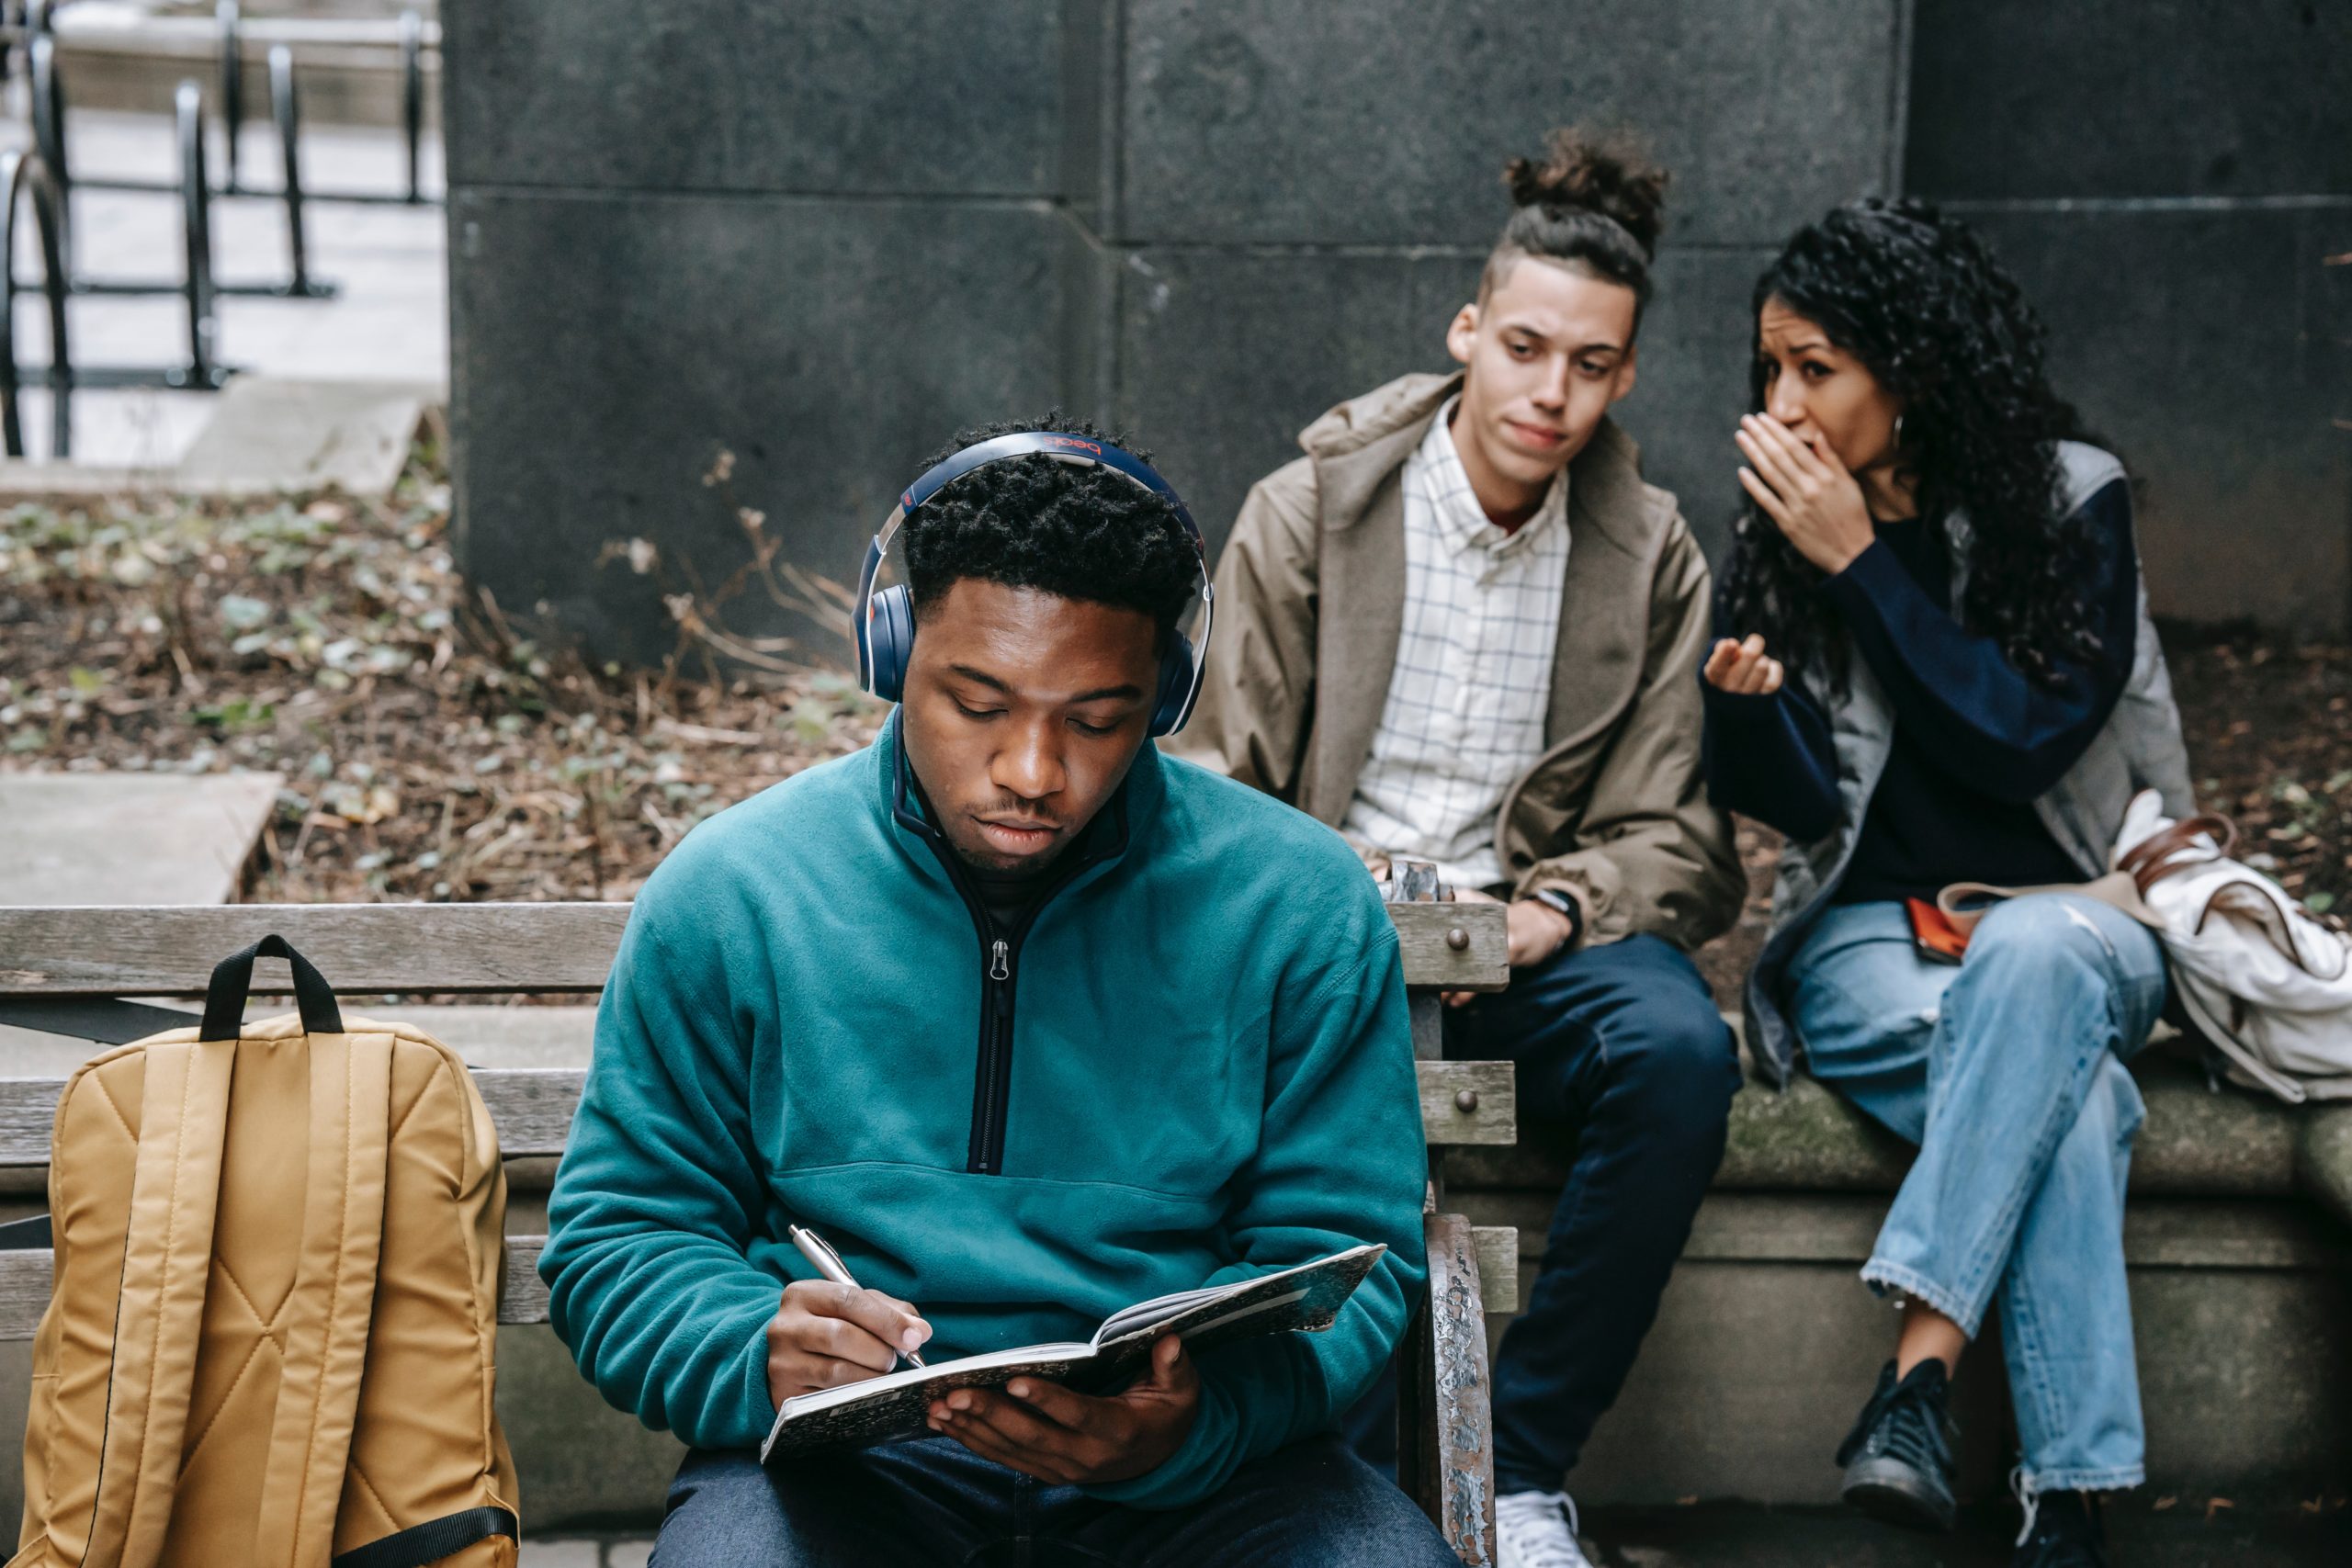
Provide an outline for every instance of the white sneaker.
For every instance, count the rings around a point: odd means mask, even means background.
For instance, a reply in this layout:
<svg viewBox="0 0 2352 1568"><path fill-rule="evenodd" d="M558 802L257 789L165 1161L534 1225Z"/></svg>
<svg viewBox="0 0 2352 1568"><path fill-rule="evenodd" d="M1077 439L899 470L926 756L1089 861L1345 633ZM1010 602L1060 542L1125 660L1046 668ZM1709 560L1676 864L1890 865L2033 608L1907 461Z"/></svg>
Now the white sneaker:
<svg viewBox="0 0 2352 1568"><path fill-rule="evenodd" d="M1499 1568L1593 1568L1578 1542L1576 1507L1566 1493L1530 1491L1501 1495L1497 1499L1496 1513Z"/></svg>

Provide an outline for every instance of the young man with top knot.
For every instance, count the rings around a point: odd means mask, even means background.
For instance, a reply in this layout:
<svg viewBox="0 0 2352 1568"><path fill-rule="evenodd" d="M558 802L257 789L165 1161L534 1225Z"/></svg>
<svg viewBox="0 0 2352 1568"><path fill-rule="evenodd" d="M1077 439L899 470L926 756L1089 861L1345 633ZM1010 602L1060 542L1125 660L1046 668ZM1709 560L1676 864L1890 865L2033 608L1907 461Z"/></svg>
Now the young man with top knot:
<svg viewBox="0 0 2352 1568"><path fill-rule="evenodd" d="M1729 823L1704 793L1698 666L1709 641L1709 570L1671 495L1642 481L1635 446L1607 415L1632 389L1666 176L1623 150L1562 131L1543 163L1515 159L1506 171L1513 209L1478 284L1445 333L1458 373L1408 376L1334 408L1302 433L1305 454L1257 484L1244 504L1215 574L1219 636L1193 722L1169 749L1290 802L1347 835L1376 875L1396 857L1434 861L1458 897L1507 900L1511 983L1502 994L1449 998L1443 1044L1449 1057L1514 1060L1528 1136L1554 1135L1572 1157L1537 1280L1494 1366L1498 1523L1507 1568L1573 1568L1585 1562L1563 1479L1623 1382L1717 1163L1739 1074L1734 1041L1688 953L1734 921L1745 891Z"/></svg>
<svg viewBox="0 0 2352 1568"><path fill-rule="evenodd" d="M1181 624L1204 583L1198 536L1162 479L1098 431L1049 420L971 433L905 491L896 525L908 584L867 601L868 685L900 705L873 746L798 774L697 826L638 896L598 1014L593 1065L550 1201L544 1275L555 1329L606 1399L689 1444L653 1553L663 1568L898 1568L1012 1560L1175 1568L1437 1568L1458 1562L1426 1517L1335 1435L1339 1419L1387 1363L1423 1283L1421 1129L1396 929L1340 837L1242 786L1156 752L1148 739L1182 724L1199 676ZM1370 1243L1387 1248L1324 1332L1271 1335L1200 1349L1167 1336L1133 1387L1080 1393L1030 1375L933 1399L914 1440L761 1462L757 1452L784 1400L886 1373L906 1351L944 1359L1086 1337L1132 1302L1252 1277ZM830 1242L847 1281L800 1255L795 1227Z"/></svg>

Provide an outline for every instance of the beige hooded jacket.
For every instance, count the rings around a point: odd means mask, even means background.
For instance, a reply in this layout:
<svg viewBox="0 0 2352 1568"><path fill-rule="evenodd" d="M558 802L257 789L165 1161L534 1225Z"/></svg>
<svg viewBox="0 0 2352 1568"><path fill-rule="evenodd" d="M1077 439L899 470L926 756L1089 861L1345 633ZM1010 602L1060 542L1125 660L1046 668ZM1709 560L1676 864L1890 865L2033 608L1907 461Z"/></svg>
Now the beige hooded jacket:
<svg viewBox="0 0 2352 1568"><path fill-rule="evenodd" d="M1697 672L1709 638L1710 572L1670 494L1642 482L1635 444L1606 420L1569 469L1569 552L1543 754L1504 794L1496 846L1518 897L1552 886L1580 897L1591 943L1650 931L1689 950L1735 920L1746 889L1727 818L1708 803L1701 770L1702 709ZM1215 572L1216 628L1203 692L1187 728L1162 743L1170 752L1252 784L1336 827L1349 807L1385 703L1401 630L1406 575L1401 469L1461 378L1412 374L1333 409L1300 434L1306 454L1257 484L1246 501Z"/></svg>

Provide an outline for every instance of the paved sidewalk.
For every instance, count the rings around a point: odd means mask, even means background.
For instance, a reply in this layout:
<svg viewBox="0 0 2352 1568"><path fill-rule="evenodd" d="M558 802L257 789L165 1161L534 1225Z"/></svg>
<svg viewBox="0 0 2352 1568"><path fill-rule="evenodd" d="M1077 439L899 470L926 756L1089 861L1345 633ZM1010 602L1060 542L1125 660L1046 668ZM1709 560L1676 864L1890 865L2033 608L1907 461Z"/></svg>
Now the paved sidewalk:
<svg viewBox="0 0 2352 1568"><path fill-rule="evenodd" d="M1956 1535L1937 1538L1896 1529L1835 1510L1709 1505L1682 1508L1595 1510L1587 1533L1601 1549L1600 1568L2004 1568L2010 1560L2013 1522L2006 1512L1972 1514ZM2310 1568L2352 1561L2352 1536L2341 1509L2320 1515L2234 1517L2233 1510L2218 1509L2211 1521L2188 1506L2154 1512L2149 1500L2134 1496L2111 1511L2109 1529L2119 1560L2138 1568ZM650 1539L621 1540L559 1540L526 1541L518 1568L646 1568Z"/></svg>
<svg viewBox="0 0 2352 1568"><path fill-rule="evenodd" d="M377 380L447 387L446 218L440 207L321 205L306 208L311 276L341 285L340 297L329 301L223 296L218 303L217 357L235 367L311 380ZM78 391L74 398L75 459L98 466L160 467L175 463L208 421L216 400L203 392ZM80 189L72 199L77 273L98 278L182 277L182 221L177 196ZM184 303L176 297L76 296L68 305L73 359L79 366L184 364L188 345ZM169 115L68 110L68 156L74 175L175 179L175 127ZM403 188L404 144L391 129L317 125L303 130L302 172L305 187L392 191ZM221 284L279 278L288 269L284 209L272 201L232 198L212 206L214 274ZM240 140L242 180L275 188L280 164L274 126L249 122ZM19 364L46 365L49 350L45 303L37 289L19 295L15 318ZM31 457L47 457L48 393L28 391L23 416ZM38 276L40 265L28 209L19 220L18 276ZM424 151L425 190L443 189L440 145L429 137ZM28 137L19 114L0 122L0 147L21 146ZM222 177L215 133L213 178Z"/></svg>
<svg viewBox="0 0 2352 1568"><path fill-rule="evenodd" d="M526 1540L521 1547L518 1568L645 1568L653 1543L650 1539L605 1541L589 1540Z"/></svg>
<svg viewBox="0 0 2352 1568"><path fill-rule="evenodd" d="M192 776L171 773L60 773L0 774L0 903L17 905L218 904L231 900L256 840L275 811L282 779L275 773L237 773Z"/></svg>

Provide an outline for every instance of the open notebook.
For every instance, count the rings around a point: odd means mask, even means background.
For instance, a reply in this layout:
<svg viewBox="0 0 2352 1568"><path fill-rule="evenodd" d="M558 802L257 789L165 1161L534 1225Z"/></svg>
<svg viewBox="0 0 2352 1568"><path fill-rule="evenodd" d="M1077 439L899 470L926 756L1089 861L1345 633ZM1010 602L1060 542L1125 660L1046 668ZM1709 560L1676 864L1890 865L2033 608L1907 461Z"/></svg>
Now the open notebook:
<svg viewBox="0 0 2352 1568"><path fill-rule="evenodd" d="M1324 1330L1386 1248L1367 1244L1283 1270L1227 1284L1174 1293L1126 1307L1104 1321L1089 1342L1035 1345L909 1369L785 1401L761 1452L764 1462L822 1449L861 1446L925 1432L928 1402L959 1387L998 1387L1017 1376L1033 1376L1091 1393L1115 1393L1148 1368L1151 1346L1165 1333L1180 1334L1192 1352L1261 1334Z"/></svg>

